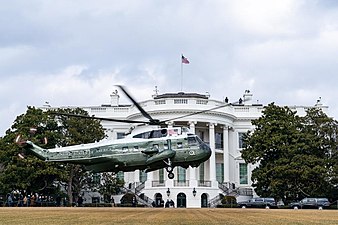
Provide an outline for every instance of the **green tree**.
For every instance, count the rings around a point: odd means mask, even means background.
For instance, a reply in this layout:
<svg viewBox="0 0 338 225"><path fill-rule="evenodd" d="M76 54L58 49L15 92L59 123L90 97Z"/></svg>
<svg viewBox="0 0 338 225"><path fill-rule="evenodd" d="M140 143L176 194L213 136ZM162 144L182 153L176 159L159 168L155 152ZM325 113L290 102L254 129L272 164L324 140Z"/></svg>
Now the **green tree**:
<svg viewBox="0 0 338 225"><path fill-rule="evenodd" d="M63 147L64 146L100 141L104 136L103 128L98 120L59 116L50 112L45 112L40 109L32 107L28 107L27 112L17 117L11 129L7 130L5 136L0 139L0 168L1 172L0 177L0 189L3 193L7 193L13 190L27 190L31 192L45 192L50 193L50 189L55 189L55 181L58 181L65 186L71 204L74 196L76 199L85 183L87 174L83 166L77 165L53 163L42 161L35 157L30 155L23 159L17 156L23 149L13 142L20 133L23 139L29 139L35 143L39 143L45 148L53 148L57 146ZM87 115L89 114L78 107L77 109L58 109L57 112ZM44 143L47 138L48 142Z"/></svg>
<svg viewBox="0 0 338 225"><path fill-rule="evenodd" d="M282 199L286 202L306 196L329 196L334 188L331 171L334 164L329 153L333 150L337 148L336 134L337 129L336 122L326 116L324 113L317 109L310 110L305 117L298 117L295 112L286 107L281 107L277 106L272 103L265 107L262 116L251 123L255 126L254 132L249 132L245 137L246 148L242 152L243 159L248 163L256 164L257 166L252 172L252 179L255 190L258 195L266 197L271 196L277 199Z"/></svg>
<svg viewBox="0 0 338 225"><path fill-rule="evenodd" d="M57 128L57 123L40 110L32 107L28 107L27 112L17 117L11 128L7 130L5 136L0 139L0 160L1 164L0 183L0 192L7 193L13 190L26 190L29 192L38 192L47 194L54 191L53 186L53 181L60 178L62 173L58 169L56 165L52 163L47 163L40 160L33 156L28 155L26 158L20 158L18 154L22 153L23 149L13 142L20 133L24 139L29 139L35 142L43 145L47 148L52 147L56 144L53 131ZM51 140L49 143L42 143L45 137Z"/></svg>
<svg viewBox="0 0 338 225"><path fill-rule="evenodd" d="M101 174L100 184L98 186L98 192L102 195L103 195L105 201L107 202L111 202L112 196L112 195L117 194L121 191L120 190L124 185L124 181L119 179L118 178L115 173L107 172Z"/></svg>

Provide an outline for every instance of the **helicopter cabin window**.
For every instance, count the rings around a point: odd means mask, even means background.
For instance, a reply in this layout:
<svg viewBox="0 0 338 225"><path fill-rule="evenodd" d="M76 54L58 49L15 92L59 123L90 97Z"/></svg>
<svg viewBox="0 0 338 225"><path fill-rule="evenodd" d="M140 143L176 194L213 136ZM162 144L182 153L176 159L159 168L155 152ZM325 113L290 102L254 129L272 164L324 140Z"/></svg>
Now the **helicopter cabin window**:
<svg viewBox="0 0 338 225"><path fill-rule="evenodd" d="M179 130L177 129L168 129L168 132L169 136L177 136L179 134Z"/></svg>
<svg viewBox="0 0 338 225"><path fill-rule="evenodd" d="M133 138L137 138L148 139L150 135L150 132L143 132L145 133L141 133L133 136Z"/></svg>
<svg viewBox="0 0 338 225"><path fill-rule="evenodd" d="M134 152L139 151L139 146L134 146L133 149L134 147L133 151L136 151Z"/></svg>
<svg viewBox="0 0 338 225"><path fill-rule="evenodd" d="M139 138L146 139L157 138L166 137L167 135L167 131L166 129L163 129L159 130L154 130L138 134L133 136L133 138Z"/></svg>
<svg viewBox="0 0 338 225"><path fill-rule="evenodd" d="M117 139L121 139L125 138L125 133L119 132L117 132Z"/></svg>
<svg viewBox="0 0 338 225"><path fill-rule="evenodd" d="M168 150L169 148L167 143L163 144L163 146L164 150Z"/></svg>
<svg viewBox="0 0 338 225"><path fill-rule="evenodd" d="M183 143L181 142L177 142L177 148L183 148Z"/></svg>
<svg viewBox="0 0 338 225"><path fill-rule="evenodd" d="M129 149L128 146L124 146L126 147L122 147L122 152L128 152Z"/></svg>

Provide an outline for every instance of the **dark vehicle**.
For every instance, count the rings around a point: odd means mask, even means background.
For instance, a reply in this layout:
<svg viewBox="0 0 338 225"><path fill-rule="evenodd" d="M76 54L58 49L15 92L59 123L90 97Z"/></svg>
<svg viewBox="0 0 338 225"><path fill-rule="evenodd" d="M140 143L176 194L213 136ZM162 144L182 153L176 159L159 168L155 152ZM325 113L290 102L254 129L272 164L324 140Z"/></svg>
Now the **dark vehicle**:
<svg viewBox="0 0 338 225"><path fill-rule="evenodd" d="M290 206L291 208L296 209L316 209L316 208L321 210L329 207L331 203L329 202L327 198L305 198L301 200L302 201L291 203Z"/></svg>
<svg viewBox="0 0 338 225"><path fill-rule="evenodd" d="M242 208L268 208L266 209L273 208L277 208L277 205L275 200L273 199L275 198L253 198L243 202L238 202L238 206Z"/></svg>

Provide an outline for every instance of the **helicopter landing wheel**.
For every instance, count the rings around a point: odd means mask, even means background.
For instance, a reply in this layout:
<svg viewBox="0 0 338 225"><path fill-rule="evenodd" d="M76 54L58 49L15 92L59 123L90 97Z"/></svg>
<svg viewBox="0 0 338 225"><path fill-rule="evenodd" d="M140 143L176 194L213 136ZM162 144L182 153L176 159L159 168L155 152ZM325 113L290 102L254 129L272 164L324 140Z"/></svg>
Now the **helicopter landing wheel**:
<svg viewBox="0 0 338 225"><path fill-rule="evenodd" d="M166 166L166 170L169 174L170 173L173 171L173 167L169 166L167 168Z"/></svg>
<svg viewBox="0 0 338 225"><path fill-rule="evenodd" d="M169 179L173 179L174 177L174 173L170 172L169 174L168 172L168 177Z"/></svg>

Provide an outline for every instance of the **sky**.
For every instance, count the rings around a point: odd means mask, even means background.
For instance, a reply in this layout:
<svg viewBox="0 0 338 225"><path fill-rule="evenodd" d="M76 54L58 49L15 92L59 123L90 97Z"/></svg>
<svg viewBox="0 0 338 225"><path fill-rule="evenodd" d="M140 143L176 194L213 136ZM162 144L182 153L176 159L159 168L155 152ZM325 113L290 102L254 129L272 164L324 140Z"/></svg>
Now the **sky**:
<svg viewBox="0 0 338 225"><path fill-rule="evenodd" d="M323 104L329 106L329 115L338 120L338 75L338 1L332 0L182 0L56 0L2 0L0 7L0 136L4 135L5 131L10 128L16 117L26 112L27 106L41 107L47 101L52 107L65 106L94 106L110 103L109 95L116 89L116 85L125 85L138 102L151 99L156 85L159 93L192 92L203 94L208 92L211 99L221 100L228 96L230 102L238 100L246 90L250 90L254 101L265 105L274 102L279 105L297 106L313 106L320 97ZM181 53L187 58L191 64L183 64L183 75L181 68ZM130 103L127 99L121 96L121 103Z"/></svg>

